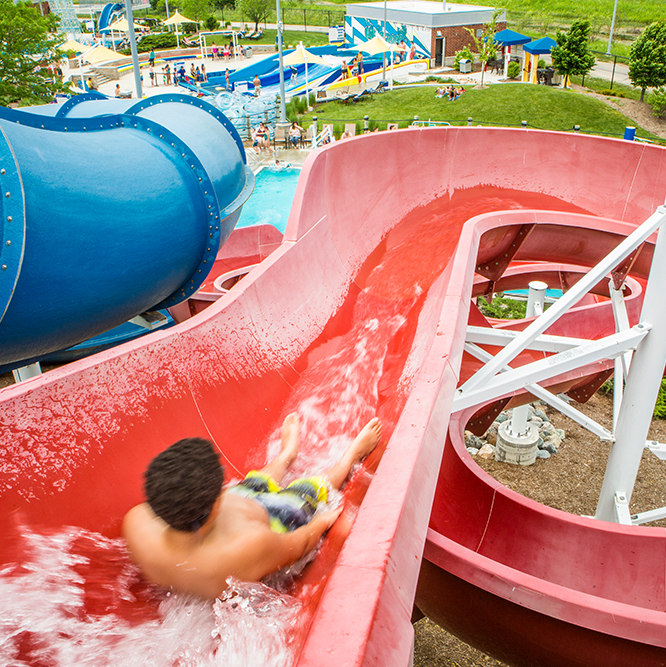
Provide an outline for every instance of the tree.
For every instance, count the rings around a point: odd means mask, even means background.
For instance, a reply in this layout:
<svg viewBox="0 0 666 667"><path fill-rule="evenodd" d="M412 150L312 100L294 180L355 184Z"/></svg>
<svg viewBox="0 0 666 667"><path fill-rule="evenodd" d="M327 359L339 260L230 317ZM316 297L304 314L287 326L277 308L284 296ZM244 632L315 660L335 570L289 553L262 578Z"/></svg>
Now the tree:
<svg viewBox="0 0 666 667"><path fill-rule="evenodd" d="M659 117L666 115L666 89L660 87L648 96L647 102L652 108L655 115Z"/></svg>
<svg viewBox="0 0 666 667"><path fill-rule="evenodd" d="M557 46L553 47L551 55L553 65L560 74L564 75L564 86L566 89L568 78L572 75L583 76L591 70L595 63L595 59L589 48L589 37L591 29L589 21L585 20L577 20L571 26L569 30L565 33L558 31L556 35Z"/></svg>
<svg viewBox="0 0 666 667"><path fill-rule="evenodd" d="M500 8L494 10L490 21L486 24L484 24L481 36L477 37L476 33L473 29L465 28L470 34L475 44L478 54L478 58L482 65L482 69L481 86L483 86L484 76L487 62L492 59L495 59L497 50L500 45L495 41L494 36L497 30L496 24L500 15L504 10Z"/></svg>
<svg viewBox="0 0 666 667"><path fill-rule="evenodd" d="M204 22L204 26L207 30L211 32L217 30L219 27L219 21L215 16L211 15L206 18Z"/></svg>
<svg viewBox="0 0 666 667"><path fill-rule="evenodd" d="M12 0L0 0L0 106L18 102L37 103L51 101L57 92L68 92L69 84L65 85L53 74L58 62L63 56L63 52L57 50L57 46L66 40L57 33L59 18L54 13L43 16L40 11L24 2L13 3ZM49 72L48 66L55 68Z"/></svg>
<svg viewBox="0 0 666 667"><path fill-rule="evenodd" d="M210 14L211 10L209 0L184 0L184 8L187 18L197 21L197 29L198 27L198 23Z"/></svg>
<svg viewBox="0 0 666 667"><path fill-rule="evenodd" d="M240 9L244 17L255 23L255 32L257 32L259 28L259 23L266 20L270 12L275 8L275 4L274 0L240 0Z"/></svg>
<svg viewBox="0 0 666 667"><path fill-rule="evenodd" d="M226 9L234 9L236 4L236 0L210 0L213 7L223 12Z"/></svg>
<svg viewBox="0 0 666 667"><path fill-rule="evenodd" d="M634 86L641 88L641 101L643 101L647 87L656 88L666 84L666 19L650 24L631 46L630 55L629 78Z"/></svg>

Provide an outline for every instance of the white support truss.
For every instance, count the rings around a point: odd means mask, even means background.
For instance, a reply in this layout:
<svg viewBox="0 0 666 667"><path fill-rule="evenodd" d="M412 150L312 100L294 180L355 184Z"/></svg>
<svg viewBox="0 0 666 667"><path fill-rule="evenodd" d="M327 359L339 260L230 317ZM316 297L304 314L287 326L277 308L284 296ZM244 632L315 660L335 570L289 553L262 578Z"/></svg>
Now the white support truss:
<svg viewBox="0 0 666 667"><path fill-rule="evenodd" d="M451 411L456 412L477 405L485 403L522 389L528 384L544 381L604 359L613 359L627 351L636 347L649 331L649 326L641 323L627 331L616 333L601 339L586 341L580 345L559 353L499 374L486 381L483 386L466 390L467 384L458 389ZM497 359L499 354L492 358Z"/></svg>
<svg viewBox="0 0 666 667"><path fill-rule="evenodd" d="M541 316L536 319L513 341L504 348L489 362L469 379L461 388L465 392L482 386L508 364L535 339L547 329L565 312L579 301L582 297L625 259L656 231L664 221L666 214L665 207L659 207L657 211L623 241L569 290Z"/></svg>
<svg viewBox="0 0 666 667"><path fill-rule="evenodd" d="M524 389L537 398L544 401L552 407L557 410L597 436L604 441L612 441L613 437L612 433L592 419L587 416L551 392L537 384L527 384ZM493 356L475 344L465 343L465 350L480 360L486 362ZM511 370L510 367L505 367L505 370Z"/></svg>
<svg viewBox="0 0 666 667"><path fill-rule="evenodd" d="M643 448L647 447L660 458L666 461L666 446L646 440L648 430L666 362L666 309L663 305L663 292L666 285L666 233L658 235L639 324L630 327L622 287L617 290L610 284L610 293L617 333L598 340L590 340L544 335L545 331L563 314L631 254L666 222L666 207L661 207L583 277L548 310L538 317L522 332L468 326L465 350L484 362L484 366L457 390L452 409L457 412L524 390L543 400L603 439L612 443L596 514L597 519L635 525L666 517L666 507L631 516L629 508ZM616 386L614 416L612 433L583 414L538 384L604 359L615 359ZM527 349L552 353L549 357L515 368L509 365L516 356ZM503 348L493 357L479 345L497 346Z"/></svg>

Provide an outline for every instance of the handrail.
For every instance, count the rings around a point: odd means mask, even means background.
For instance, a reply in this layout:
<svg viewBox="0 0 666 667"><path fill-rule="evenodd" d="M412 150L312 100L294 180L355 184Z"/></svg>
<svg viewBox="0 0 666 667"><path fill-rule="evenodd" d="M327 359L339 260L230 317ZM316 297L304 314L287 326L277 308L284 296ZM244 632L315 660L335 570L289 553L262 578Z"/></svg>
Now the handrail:
<svg viewBox="0 0 666 667"><path fill-rule="evenodd" d="M447 126L451 126L451 123L444 121L435 121L427 120L429 121L414 120L411 125L413 127L428 127Z"/></svg>

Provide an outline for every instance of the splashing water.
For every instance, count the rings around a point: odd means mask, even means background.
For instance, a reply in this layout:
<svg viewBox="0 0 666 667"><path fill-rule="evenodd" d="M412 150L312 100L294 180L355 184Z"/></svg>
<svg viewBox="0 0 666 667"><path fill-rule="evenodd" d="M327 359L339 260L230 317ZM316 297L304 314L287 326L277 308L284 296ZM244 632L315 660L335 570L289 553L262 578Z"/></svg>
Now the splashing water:
<svg viewBox="0 0 666 667"><path fill-rule="evenodd" d="M28 555L22 565L7 565L0 572L0 664L18 667L28 666L153 667L201 667L265 665L284 666L294 661L289 638L297 626L298 601L260 584L231 581L228 591L214 603L176 594L163 594L141 582L137 569L129 562L122 539L110 540L98 534L68 527L55 534L44 535L22 528L21 539Z"/></svg>

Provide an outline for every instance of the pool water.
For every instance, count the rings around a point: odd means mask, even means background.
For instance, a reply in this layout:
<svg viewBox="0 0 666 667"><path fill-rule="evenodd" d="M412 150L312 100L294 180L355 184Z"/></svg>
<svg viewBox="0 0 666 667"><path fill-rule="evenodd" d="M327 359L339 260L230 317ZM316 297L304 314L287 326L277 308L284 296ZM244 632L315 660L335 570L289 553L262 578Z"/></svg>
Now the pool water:
<svg viewBox="0 0 666 667"><path fill-rule="evenodd" d="M239 221L235 227L240 228L263 224L271 224L284 233L300 175L300 169L290 168L286 169L264 168L257 174L255 189L243 208Z"/></svg>

